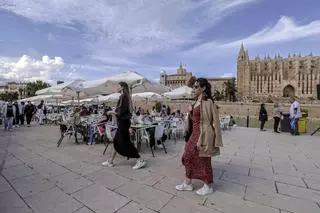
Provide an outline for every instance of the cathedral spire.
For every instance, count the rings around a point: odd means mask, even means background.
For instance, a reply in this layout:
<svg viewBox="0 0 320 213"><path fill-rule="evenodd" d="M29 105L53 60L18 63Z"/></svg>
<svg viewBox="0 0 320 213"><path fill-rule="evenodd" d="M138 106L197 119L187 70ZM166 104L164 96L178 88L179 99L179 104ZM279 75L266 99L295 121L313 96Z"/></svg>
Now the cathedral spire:
<svg viewBox="0 0 320 213"><path fill-rule="evenodd" d="M248 58L248 51L245 50L243 43L242 43L240 48L238 56L238 60L248 60L249 56Z"/></svg>

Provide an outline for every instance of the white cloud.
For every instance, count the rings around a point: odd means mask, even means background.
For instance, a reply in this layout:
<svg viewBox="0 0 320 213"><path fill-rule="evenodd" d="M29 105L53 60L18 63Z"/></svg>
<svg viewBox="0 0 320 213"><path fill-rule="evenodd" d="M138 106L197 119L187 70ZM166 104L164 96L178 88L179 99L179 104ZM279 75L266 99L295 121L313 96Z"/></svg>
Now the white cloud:
<svg viewBox="0 0 320 213"><path fill-rule="evenodd" d="M232 73L225 73L219 77L225 78L230 77L234 77L234 74Z"/></svg>
<svg viewBox="0 0 320 213"><path fill-rule="evenodd" d="M132 56L175 48L185 44L194 42L200 32L210 27L222 18L240 6L259 1L260 0L130 0L132 1L124 0L49 0L45 1L39 0L2 0L2 8L38 22L46 22L73 28L80 24L84 26L85 32L82 36L87 42L89 50L106 49L109 51L103 56L121 55L125 54Z"/></svg>
<svg viewBox="0 0 320 213"><path fill-rule="evenodd" d="M206 43L196 46L196 47L184 52L182 55L189 58L197 58L200 60L212 60L213 57L218 57L228 55L231 53L237 53L242 43L247 47L250 46L255 46L274 43L284 42L297 40L302 38L320 36L320 20L314 21L309 23L305 25L297 25L290 17L282 16L274 26L270 26L263 29L245 38L233 41L227 41L229 42L221 41L214 41Z"/></svg>
<svg viewBox="0 0 320 213"><path fill-rule="evenodd" d="M277 24L271 27L267 27L260 31L246 38L236 41L225 44L225 46L234 46L239 47L243 43L246 45L259 45L263 44L283 42L296 40L307 37L320 36L320 20L314 21L309 23L305 25L297 25L290 17L282 16L277 23Z"/></svg>
<svg viewBox="0 0 320 213"><path fill-rule="evenodd" d="M64 61L61 57L57 57L51 58L47 56L43 56L41 60L37 60L26 55L23 55L20 59L12 58L0 58L0 79L8 81L27 81L42 80L48 82L50 82L55 79L60 70L64 67ZM66 75L66 73L63 74Z"/></svg>

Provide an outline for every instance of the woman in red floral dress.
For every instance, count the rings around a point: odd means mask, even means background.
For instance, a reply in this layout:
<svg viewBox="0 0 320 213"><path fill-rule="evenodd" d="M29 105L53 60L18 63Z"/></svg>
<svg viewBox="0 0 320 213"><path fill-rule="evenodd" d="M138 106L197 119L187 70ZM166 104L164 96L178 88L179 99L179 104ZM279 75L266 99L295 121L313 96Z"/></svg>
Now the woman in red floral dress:
<svg viewBox="0 0 320 213"><path fill-rule="evenodd" d="M201 132L200 128L201 124L201 105L204 95L211 99L211 86L206 79L201 78L196 81L194 88L194 92L196 96L196 103L189 109L192 120L192 133L185 146L185 150L182 158L182 162L185 167L185 181L181 184L176 186L176 189L180 191L192 191L194 186L190 183L192 179L198 179L204 181L204 186L195 192L199 195L205 195L209 194L213 192L212 186L213 182L213 173L211 161L211 157L200 157L199 152L201 147L200 136Z"/></svg>

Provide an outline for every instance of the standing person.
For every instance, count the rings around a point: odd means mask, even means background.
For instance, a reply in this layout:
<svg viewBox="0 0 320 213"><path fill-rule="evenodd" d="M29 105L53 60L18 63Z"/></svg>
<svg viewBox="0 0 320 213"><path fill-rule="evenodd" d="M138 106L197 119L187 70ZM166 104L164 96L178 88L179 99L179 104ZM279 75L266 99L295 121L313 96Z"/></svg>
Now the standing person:
<svg viewBox="0 0 320 213"><path fill-rule="evenodd" d="M128 84L124 82L119 82L119 92L122 93L117 104L115 111L108 111L108 115L115 114L117 118L117 130L113 142L115 151L113 153L111 159L107 161L102 163L102 165L107 166L114 166L113 161L117 153L128 158L136 158L137 160L136 164L132 167L134 170L142 168L146 165L146 161L141 158L136 148L132 142L131 142L129 129L131 124L131 120L133 109L131 97L129 90Z"/></svg>
<svg viewBox="0 0 320 213"><path fill-rule="evenodd" d="M45 104L44 106L44 102L42 99L41 102L38 106L37 109L37 116L39 120L39 124L42 125L44 124L43 120L45 119L46 109Z"/></svg>
<svg viewBox="0 0 320 213"><path fill-rule="evenodd" d="M15 109L15 113L16 111L13 124L15 127L19 127L20 120L20 116L21 112L20 109L21 109L20 105L16 100L13 105L14 105Z"/></svg>
<svg viewBox="0 0 320 213"><path fill-rule="evenodd" d="M35 111L35 108L33 104L29 101L28 102L26 106L25 105L25 110L24 110L26 117L27 126L30 127L30 125L33 115Z"/></svg>
<svg viewBox="0 0 320 213"><path fill-rule="evenodd" d="M20 123L23 127L24 126L25 116L25 102L22 101L20 104L20 113L21 111L20 118Z"/></svg>
<svg viewBox="0 0 320 213"><path fill-rule="evenodd" d="M277 133L281 133L278 130L279 124L281 119L282 113L282 112L278 103L275 103L274 106L274 132Z"/></svg>
<svg viewBox="0 0 320 213"><path fill-rule="evenodd" d="M218 111L217 107L212 98L211 89L211 85L206 78L200 78L196 80L194 87L194 92L196 96L196 103L189 109L190 113L188 120L188 127L187 132L191 133L189 138L186 137L187 144L186 142L184 153L182 158L182 162L185 167L185 179L183 183L174 187L179 191L193 191L192 179L201 179L204 183L203 187L195 192L199 195L206 195L213 192L213 174L211 162L211 158L220 154L220 149L223 145Z"/></svg>
<svg viewBox="0 0 320 213"><path fill-rule="evenodd" d="M12 101L10 101L3 107L3 111L2 113L4 117L4 126L5 130L7 130L12 131L13 125L13 121L16 115L16 110L13 104L12 105Z"/></svg>
<svg viewBox="0 0 320 213"><path fill-rule="evenodd" d="M301 116L301 108L300 104L296 98L292 97L291 97L289 101L290 101L291 105L290 106L290 124L291 134L294 135L299 135L298 128L298 123L299 119Z"/></svg>
<svg viewBox="0 0 320 213"><path fill-rule="evenodd" d="M260 127L260 131L267 131L264 128L265 123L268 119L267 111L266 110L265 105L266 104L262 103L260 109L259 115Z"/></svg>

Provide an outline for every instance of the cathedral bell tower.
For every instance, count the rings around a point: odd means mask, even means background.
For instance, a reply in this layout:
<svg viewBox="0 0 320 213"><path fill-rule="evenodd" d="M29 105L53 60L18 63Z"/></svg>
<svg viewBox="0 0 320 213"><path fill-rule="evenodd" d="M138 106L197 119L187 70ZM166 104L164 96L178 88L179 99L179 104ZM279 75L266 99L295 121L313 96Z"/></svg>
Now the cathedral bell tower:
<svg viewBox="0 0 320 213"><path fill-rule="evenodd" d="M238 98L241 100L250 95L249 92L251 91L249 90L250 84L250 75L249 58L248 53L245 49L243 44L242 44L238 55L237 62L237 84Z"/></svg>

